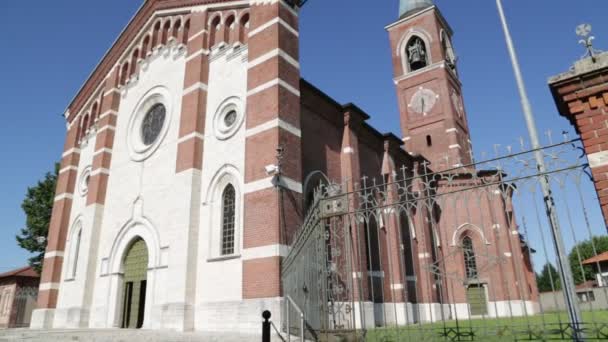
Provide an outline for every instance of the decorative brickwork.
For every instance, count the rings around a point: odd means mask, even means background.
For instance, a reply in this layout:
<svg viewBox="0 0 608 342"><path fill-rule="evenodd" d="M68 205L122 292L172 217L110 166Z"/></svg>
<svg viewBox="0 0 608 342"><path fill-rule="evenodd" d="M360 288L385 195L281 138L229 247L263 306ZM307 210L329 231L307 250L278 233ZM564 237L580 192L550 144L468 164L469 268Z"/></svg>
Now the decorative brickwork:
<svg viewBox="0 0 608 342"><path fill-rule="evenodd" d="M608 80L608 54L604 53L596 57L596 62L589 58L577 62L572 70L563 74L553 77L549 81L550 88L561 115L568 119L582 139L586 153L588 158L605 221L608 223Z"/></svg>

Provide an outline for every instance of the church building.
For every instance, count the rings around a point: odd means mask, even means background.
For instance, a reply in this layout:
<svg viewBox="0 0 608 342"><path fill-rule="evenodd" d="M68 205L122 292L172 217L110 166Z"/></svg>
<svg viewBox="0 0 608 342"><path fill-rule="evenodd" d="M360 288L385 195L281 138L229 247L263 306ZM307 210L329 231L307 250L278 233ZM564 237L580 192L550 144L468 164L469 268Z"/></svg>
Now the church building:
<svg viewBox="0 0 608 342"><path fill-rule="evenodd" d="M281 265L304 219L314 189L321 181L382 177L390 167L398 168L428 162L433 172L446 172L464 185L485 175L472 166L471 140L450 26L432 0L402 0L398 19L388 27L402 135L383 134L366 122L371 117L354 104L341 104L301 77L299 57L299 4L298 0L146 0L75 96L65 112L67 129L36 310L32 318L33 328L134 328L198 331L259 333L261 311L272 310L274 320L280 320L283 300ZM534 313L537 293L529 252L515 227L509 200L501 197L476 203L456 200L441 212L443 234L426 242L416 238L417 222L406 244L409 270L393 288L410 289L417 295L389 299L415 304L422 308L421 321L445 311L451 319L485 315L496 317ZM461 250L464 245L465 254L445 261L448 268L462 270L462 278L438 290L432 276L423 271L442 257L431 250L442 249L444 256ZM506 255L499 269L482 269L482 252ZM438 183L437 194L456 192L453 181L448 188ZM519 278L528 280L526 284L515 284ZM519 302L515 308L505 303ZM495 211L503 215L490 218Z"/></svg>

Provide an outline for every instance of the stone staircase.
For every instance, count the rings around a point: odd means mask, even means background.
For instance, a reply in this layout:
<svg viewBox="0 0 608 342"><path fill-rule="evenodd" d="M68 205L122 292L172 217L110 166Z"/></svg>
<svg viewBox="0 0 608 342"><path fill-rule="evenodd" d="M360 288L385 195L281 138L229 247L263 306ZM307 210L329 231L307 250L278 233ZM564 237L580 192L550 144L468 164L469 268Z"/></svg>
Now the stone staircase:
<svg viewBox="0 0 608 342"><path fill-rule="evenodd" d="M191 333L182 333L166 331L134 330L111 329L101 330L94 329L80 330L41 330L19 329L13 329L9 330L0 330L0 342L18 341L37 342L221 342L256 342L261 341L261 335L247 335L235 333L231 334ZM273 342L283 342L278 336L273 336Z"/></svg>

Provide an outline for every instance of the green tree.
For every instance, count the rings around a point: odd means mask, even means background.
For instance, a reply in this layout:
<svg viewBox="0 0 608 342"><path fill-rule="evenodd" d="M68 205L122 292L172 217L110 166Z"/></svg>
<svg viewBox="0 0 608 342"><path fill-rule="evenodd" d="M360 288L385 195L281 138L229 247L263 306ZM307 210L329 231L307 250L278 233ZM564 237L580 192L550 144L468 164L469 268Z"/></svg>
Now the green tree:
<svg viewBox="0 0 608 342"><path fill-rule="evenodd" d="M559 274L556 268L550 263L546 263L543 268L540 274L536 274L537 280L537 284L539 292L548 292L561 290L561 282Z"/></svg>
<svg viewBox="0 0 608 342"><path fill-rule="evenodd" d="M43 180L39 181L36 185L27 189L26 196L21 206L26 216L26 221L25 226L16 237L19 246L35 255L29 259L29 265L33 267L36 271L40 273L42 268L42 263L47 243L46 239L48 232L53 206L59 169L59 164L56 162L54 173L47 173Z"/></svg>
<svg viewBox="0 0 608 342"><path fill-rule="evenodd" d="M591 239L581 242L574 246L569 255L569 259L571 266L575 284L580 284L586 281L595 279L594 265L584 265L581 269L581 262L594 256L595 256L593 246L594 244L598 255L599 254L608 251L608 236L596 236ZM580 253L580 259L578 258Z"/></svg>

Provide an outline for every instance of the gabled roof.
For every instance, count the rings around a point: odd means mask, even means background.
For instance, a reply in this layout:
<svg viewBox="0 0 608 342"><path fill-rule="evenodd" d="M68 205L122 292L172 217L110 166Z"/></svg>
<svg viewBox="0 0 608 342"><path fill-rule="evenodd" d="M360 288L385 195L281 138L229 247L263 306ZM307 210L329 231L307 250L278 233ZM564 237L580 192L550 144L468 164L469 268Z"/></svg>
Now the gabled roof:
<svg viewBox="0 0 608 342"><path fill-rule="evenodd" d="M160 10L176 9L193 6L226 2L235 0L145 0L145 1L98 64L86 80L73 99L67 107L69 114L66 118L68 122L72 121L80 111L89 98L110 73L125 51L129 46L132 40L136 38L140 32L156 12Z"/></svg>
<svg viewBox="0 0 608 342"><path fill-rule="evenodd" d="M608 260L608 251L603 253L602 253L593 257L583 261L582 264L586 265L591 264L595 264L599 262L607 262Z"/></svg>
<svg viewBox="0 0 608 342"><path fill-rule="evenodd" d="M25 267L21 268L4 273L0 274L0 279L2 278L17 277L27 277L38 278L40 277L38 273L31 267Z"/></svg>

